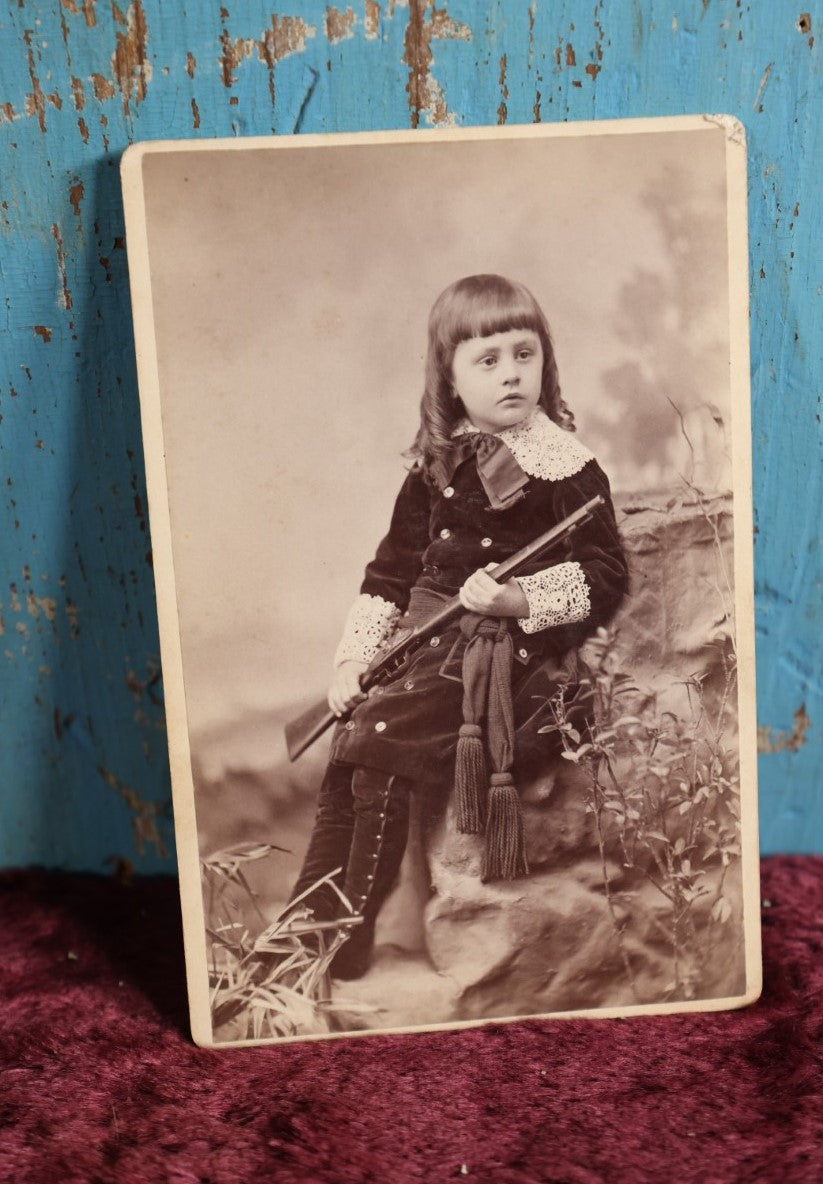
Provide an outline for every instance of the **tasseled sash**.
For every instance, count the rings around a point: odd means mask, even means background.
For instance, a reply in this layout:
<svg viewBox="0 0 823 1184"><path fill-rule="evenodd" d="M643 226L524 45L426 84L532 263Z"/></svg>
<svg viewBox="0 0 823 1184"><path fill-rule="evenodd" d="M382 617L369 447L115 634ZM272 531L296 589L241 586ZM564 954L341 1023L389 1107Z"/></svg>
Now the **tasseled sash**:
<svg viewBox="0 0 823 1184"><path fill-rule="evenodd" d="M463 654L463 723L460 727L456 755L455 794L458 829L463 833L485 833L486 839L481 877L484 882L496 879L512 879L527 874L524 827L519 798L511 774L514 752L514 721L511 688L512 642L506 621L467 613L461 620L461 631L468 640ZM492 766L491 776L486 773L486 750ZM484 747L481 720L486 719L486 743Z"/></svg>

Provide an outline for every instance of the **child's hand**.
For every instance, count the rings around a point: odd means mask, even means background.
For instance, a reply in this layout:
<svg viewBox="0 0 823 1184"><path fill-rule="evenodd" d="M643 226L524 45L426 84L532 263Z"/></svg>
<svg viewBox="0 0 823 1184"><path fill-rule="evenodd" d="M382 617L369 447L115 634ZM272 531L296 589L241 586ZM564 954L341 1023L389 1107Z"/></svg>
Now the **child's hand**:
<svg viewBox="0 0 823 1184"><path fill-rule="evenodd" d="M513 578L502 584L498 584L488 573L488 569L478 569L465 582L459 592L459 598L464 607L472 612L484 615L526 618L529 614L529 605L524 593L517 581ZM497 565L491 564L489 569Z"/></svg>
<svg viewBox="0 0 823 1184"><path fill-rule="evenodd" d="M342 716L352 707L366 697L360 688L360 677L367 667L369 663L351 659L341 663L334 670L330 687L327 696L329 705L336 716Z"/></svg>

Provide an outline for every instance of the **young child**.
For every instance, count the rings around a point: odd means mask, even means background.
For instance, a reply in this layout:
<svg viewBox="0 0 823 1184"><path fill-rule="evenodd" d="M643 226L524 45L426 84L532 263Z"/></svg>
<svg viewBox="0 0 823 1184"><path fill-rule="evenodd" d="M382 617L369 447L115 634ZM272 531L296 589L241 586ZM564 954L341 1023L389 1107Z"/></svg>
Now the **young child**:
<svg viewBox="0 0 823 1184"><path fill-rule="evenodd" d="M548 768L561 752L554 722L551 701L562 687L567 711L584 727L588 718L585 697L576 681L577 646L613 614L626 590L627 572L605 475L590 452L576 440L572 415L562 398L549 328L541 309L526 287L496 275L476 275L455 282L438 297L431 312L420 427L409 455L414 460L397 498L388 532L367 569L335 656L328 702L339 717L310 844L291 900L339 866L338 886L362 919L333 959L332 974L341 978L358 978L369 967L377 913L396 881L406 842L411 792L423 792L442 807L455 786L458 828L485 834L484 880L527 874L516 780ZM458 593L466 616L418 650L396 678L364 697L358 681L371 659L397 628L420 623ZM525 574L498 585L486 571L530 542L599 493L606 504L558 550L534 560ZM345 913L338 896L328 885L303 899L317 919L330 920Z"/></svg>

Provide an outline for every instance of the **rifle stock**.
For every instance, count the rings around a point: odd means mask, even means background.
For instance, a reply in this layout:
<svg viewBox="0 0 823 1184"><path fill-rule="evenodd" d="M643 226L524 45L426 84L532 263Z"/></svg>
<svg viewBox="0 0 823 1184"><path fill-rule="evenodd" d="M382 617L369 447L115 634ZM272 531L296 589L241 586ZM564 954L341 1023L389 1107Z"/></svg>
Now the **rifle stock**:
<svg viewBox="0 0 823 1184"><path fill-rule="evenodd" d="M602 495L597 495L550 530L543 533L525 547L502 562L488 573L499 583L518 574L531 559L563 541L605 503ZM365 691L376 684L382 675L390 670L396 654L418 646L431 635L465 611L456 595L423 624L410 631L386 652L380 653L361 677L361 687ZM334 714L324 698L285 726L285 734L287 750L290 761L294 761L340 718Z"/></svg>

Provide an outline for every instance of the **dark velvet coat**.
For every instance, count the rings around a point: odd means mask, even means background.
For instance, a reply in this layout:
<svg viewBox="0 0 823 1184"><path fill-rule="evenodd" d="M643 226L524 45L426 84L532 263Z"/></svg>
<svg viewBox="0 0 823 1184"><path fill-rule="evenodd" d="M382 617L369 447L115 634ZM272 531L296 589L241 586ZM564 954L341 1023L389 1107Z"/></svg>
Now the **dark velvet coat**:
<svg viewBox="0 0 823 1184"><path fill-rule="evenodd" d="M361 587L361 602L395 606L404 616L397 623L403 626L429 616L438 596L452 598L472 571L505 559L599 493L606 504L560 548L532 562L529 574L563 563L578 565L570 570L576 590L584 586L588 602L584 618L562 622L562 605L556 614L559 622L529 633L514 618L508 621L513 643L512 685L516 732L514 776L532 776L556 758L560 749L557 732L540 732L556 718L549 703L561 686L575 724L586 726L590 700L586 685L581 686L578 646L610 619L627 589L627 571L606 477L596 460L572 437L545 421L535 438L540 448L560 450L560 457L533 455L514 466L522 485L503 508L494 508L474 454L458 463L445 489L432 488L418 465L409 472L397 498L389 529L367 569ZM353 710L347 722L337 728L332 744L333 761L370 766L407 777L421 785L451 787L457 734L463 718L461 666L465 640L457 624L412 655L407 667ZM555 479L541 474L564 473Z"/></svg>

